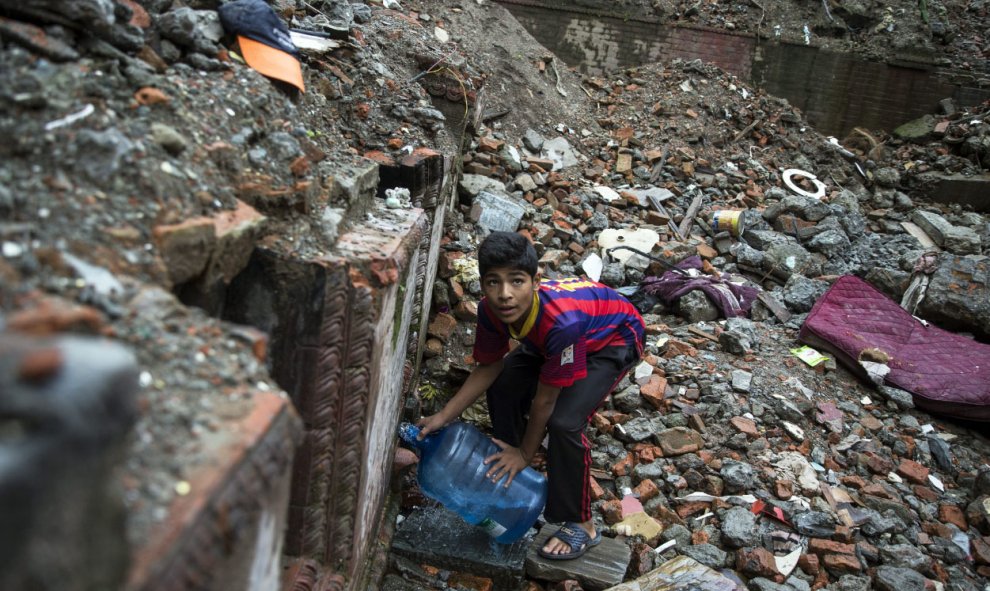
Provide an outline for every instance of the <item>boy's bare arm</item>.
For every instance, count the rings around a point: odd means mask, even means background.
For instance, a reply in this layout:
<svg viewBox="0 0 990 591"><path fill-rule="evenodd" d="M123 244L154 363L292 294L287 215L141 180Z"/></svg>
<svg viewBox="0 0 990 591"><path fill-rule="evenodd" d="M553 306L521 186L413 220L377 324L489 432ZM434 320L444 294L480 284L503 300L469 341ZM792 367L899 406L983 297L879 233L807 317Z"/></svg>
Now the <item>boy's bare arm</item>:
<svg viewBox="0 0 990 591"><path fill-rule="evenodd" d="M476 366L459 390L438 413L421 419L416 423L420 428L420 438L433 431L438 430L457 418L482 395L483 395L500 374L503 367L503 360L494 363Z"/></svg>

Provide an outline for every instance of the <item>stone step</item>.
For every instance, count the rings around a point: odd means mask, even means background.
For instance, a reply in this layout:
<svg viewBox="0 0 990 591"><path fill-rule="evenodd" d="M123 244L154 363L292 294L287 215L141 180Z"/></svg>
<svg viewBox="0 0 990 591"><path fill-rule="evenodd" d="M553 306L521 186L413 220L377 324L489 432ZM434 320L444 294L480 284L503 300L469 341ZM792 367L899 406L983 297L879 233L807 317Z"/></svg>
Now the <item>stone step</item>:
<svg viewBox="0 0 990 591"><path fill-rule="evenodd" d="M631 558L631 552L628 545L623 540L603 537L600 544L590 549L580 558L569 560L553 560L542 557L537 552L557 530L557 526L551 524L542 528L530 548L526 558L526 574L533 578L555 582L570 579L576 579L584 589L591 591L609 588L622 582Z"/></svg>
<svg viewBox="0 0 990 591"><path fill-rule="evenodd" d="M399 527L393 540L392 553L419 563L423 563L451 571L468 573L489 578L493 581L495 591L517 591L523 583L527 550L530 545L530 538L525 537L514 543L506 545L497 543L484 531L467 523L456 514L441 507L430 507L416 510L406 518Z"/></svg>

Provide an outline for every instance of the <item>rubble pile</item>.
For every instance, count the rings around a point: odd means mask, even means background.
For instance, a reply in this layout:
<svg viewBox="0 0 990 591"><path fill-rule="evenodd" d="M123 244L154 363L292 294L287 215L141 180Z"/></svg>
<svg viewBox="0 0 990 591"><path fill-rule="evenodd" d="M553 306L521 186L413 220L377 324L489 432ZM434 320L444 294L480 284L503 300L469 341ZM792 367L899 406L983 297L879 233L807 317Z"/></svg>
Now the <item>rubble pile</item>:
<svg viewBox="0 0 990 591"><path fill-rule="evenodd" d="M439 44L407 15L377 7L372 21L324 50L302 50L309 91L302 95L282 90L232 56L217 16L218 2L118 2L91 0L80 2L1 3L0 128L7 140L0 149L0 328L23 339L49 340L69 334L115 339L135 351L138 417L126 446L121 497L127 513L127 542L136 547L167 520L169 507L185 496L230 422L247 417L262 398L287 396L270 376L269 336L260 330L218 320L231 282L245 267L258 242L306 257L332 251L337 236L363 214L359 196L378 183L370 163L359 155L374 147L400 154L405 146L455 151L426 87L410 79L420 71L418 63L403 53L387 64L382 30L432 49ZM303 25L316 13L300 5L287 11ZM39 378L59 371L58 359L40 370ZM123 519L115 535L124 543Z"/></svg>
<svg viewBox="0 0 990 591"><path fill-rule="evenodd" d="M314 258L332 255L339 236L367 214L364 196L394 164L425 149L459 157L459 202L443 241L419 396L406 407L411 414L440 403L469 370L472 325L480 292L473 252L486 229L519 230L534 239L547 275L595 274L605 283L628 291L648 320L649 352L594 420L596 516L616 546L628 545L634 559L620 570L630 582L666 565L682 565L706 580L744 579L758 589L981 588L990 574L990 474L987 444L977 431L912 410L911 394L887 387L870 391L831 359L811 369L791 353L803 316L837 275L859 274L900 300L923 274L928 287L916 313L934 321L955 321L970 333L990 334L990 286L986 262L990 228L983 213L924 200L931 173L977 173L986 169L987 111L943 108L923 134L904 129L890 139L872 131L834 143L808 127L792 107L699 62L676 62L582 80L533 42L505 11L490 2L281 0L273 4L286 22L320 40L301 48L306 93L279 86L240 63L217 17L218 0L107 0L0 2L0 271L0 328L17 336L4 343L74 334L115 339L135 351L125 370L139 396L121 480L127 524L126 539L136 547L185 496L192 506L211 447L252 416L258 399L286 398L270 374L266 334L219 320L233 282L259 247ZM674 265L693 265L706 277L761 290L749 316L720 320L725 312L698 290L670 302L635 288ZM77 362L44 349L31 363L4 369L38 384ZM649 536L622 523L619 496L625 486L636 490L648 516ZM429 586L451 580L485 584L466 573L412 573L405 566L388 578L392 584ZM287 417L264 452L287 466L301 428ZM577 588L578 583L536 569L529 588ZM237 507L219 517L226 537L248 513ZM3 424L4 446L22 431ZM263 477L230 484L249 492ZM380 194L401 210L417 204ZM726 10L726 3L707 3L698 10ZM407 505L425 502L407 487Z"/></svg>
<svg viewBox="0 0 990 591"><path fill-rule="evenodd" d="M863 276L899 301L919 271L919 260L938 261L919 313L942 319L964 312L966 330L987 335L986 306L986 290L987 217L964 207L929 204L915 184L902 181L901 173L928 164L902 159L905 154L944 157L952 149L938 143L922 148L901 138L885 138L869 149L821 136L786 101L765 95L709 65L679 61L584 81L605 134L590 133L577 119L515 138L494 127L479 133L465 157L460 187L461 222L449 226L434 293L434 316L426 346L428 385L421 390L426 412L456 388L468 370L480 286L472 251L486 230L518 230L533 238L546 276L591 274L632 296L647 322L648 354L593 419L595 519L610 535L627 541L633 553L624 580L641 578L679 557L690 557L696 575L719 570L725 588L800 589L982 588L990 571L990 556L980 556L987 541L987 442L976 432L915 410L910 393L890 387L871 388L830 359L811 367L796 356L797 330L813 305L839 275ZM643 288L673 265L690 263L710 278L760 289L749 318L732 316L699 290L670 303L646 296ZM622 527L621 490L633 488L657 528L637 531ZM526 573L539 580L567 581L567 575L530 561ZM603 588L604 582L580 574L560 588ZM975 173L982 165L957 153L949 157ZM979 115L956 116L981 137ZM466 418L485 424L485 411L469 408ZM937 312L948 296L955 303L953 313ZM609 250L619 244L636 247L640 254ZM412 489L406 507L424 502ZM718 218L731 213L737 225L723 225ZM939 278L950 274L966 286Z"/></svg>
<svg viewBox="0 0 990 591"><path fill-rule="evenodd" d="M779 0L752 0L734 3L663 0L620 0L609 4L616 14L624 18L635 17L658 19L661 23L709 27L719 30L732 31L855 54L877 61L916 61L972 71L985 78L988 49L986 33L980 24L990 7L982 1L965 2L950 0L929 1L920 3L910 1L872 2L831 1L822 3ZM605 3L593 0L576 3L581 8L603 10Z"/></svg>

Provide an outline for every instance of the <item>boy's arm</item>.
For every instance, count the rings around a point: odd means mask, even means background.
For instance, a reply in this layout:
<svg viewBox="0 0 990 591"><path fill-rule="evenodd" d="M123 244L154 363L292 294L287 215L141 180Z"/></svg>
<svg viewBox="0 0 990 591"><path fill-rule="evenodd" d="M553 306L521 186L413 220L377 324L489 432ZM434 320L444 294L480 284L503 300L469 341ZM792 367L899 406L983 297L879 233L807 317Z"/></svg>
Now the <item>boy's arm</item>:
<svg viewBox="0 0 990 591"><path fill-rule="evenodd" d="M417 424L420 428L419 438L421 439L429 433L438 430L459 417L463 411L473 404L494 382L501 372L503 367L503 361L500 360L490 364L480 364L475 367L467 379L458 391L438 413L420 419Z"/></svg>

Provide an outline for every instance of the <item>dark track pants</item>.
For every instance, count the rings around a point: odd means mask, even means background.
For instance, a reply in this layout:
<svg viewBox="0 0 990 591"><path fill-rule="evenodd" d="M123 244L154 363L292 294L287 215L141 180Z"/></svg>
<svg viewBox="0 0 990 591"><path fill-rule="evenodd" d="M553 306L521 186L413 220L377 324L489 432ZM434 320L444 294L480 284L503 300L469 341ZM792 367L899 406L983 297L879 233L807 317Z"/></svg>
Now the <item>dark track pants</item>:
<svg viewBox="0 0 990 591"><path fill-rule="evenodd" d="M561 390L547 426L548 442L548 498L544 514L548 522L583 522L591 519L590 477L591 445L584 432L592 416L618 382L640 357L634 347L608 347L588 355L586 360L588 375L584 378ZM526 426L526 417L536 392L543 356L525 346L519 346L505 357L503 370L487 393L488 410L493 424L494 437L514 446L520 445Z"/></svg>

